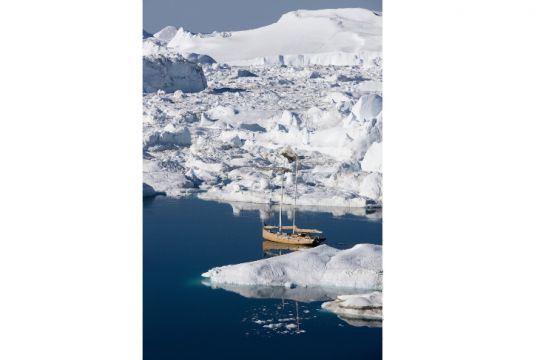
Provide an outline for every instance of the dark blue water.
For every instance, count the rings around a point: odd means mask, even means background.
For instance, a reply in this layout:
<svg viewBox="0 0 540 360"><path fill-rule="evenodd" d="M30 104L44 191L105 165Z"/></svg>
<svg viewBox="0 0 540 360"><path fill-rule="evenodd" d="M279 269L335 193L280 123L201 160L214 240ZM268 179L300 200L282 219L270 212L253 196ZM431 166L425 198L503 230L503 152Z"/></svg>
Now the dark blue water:
<svg viewBox="0 0 540 360"><path fill-rule="evenodd" d="M330 313L320 310L320 302L305 303L282 299L261 299L247 298L235 293L202 285L200 274L213 267L264 258L261 236L261 222L258 211L244 211L235 216L230 205L193 199L177 199L159 197L144 201L143 317L144 360L160 359L326 359L347 356L357 359L380 359L382 355L382 327L354 327ZM345 249L361 242L381 244L382 234L381 222L353 216L334 217L328 213L298 212L297 223L303 227L316 227L325 231L328 245ZM300 330L281 327L273 330L267 326L278 321L298 325Z"/></svg>

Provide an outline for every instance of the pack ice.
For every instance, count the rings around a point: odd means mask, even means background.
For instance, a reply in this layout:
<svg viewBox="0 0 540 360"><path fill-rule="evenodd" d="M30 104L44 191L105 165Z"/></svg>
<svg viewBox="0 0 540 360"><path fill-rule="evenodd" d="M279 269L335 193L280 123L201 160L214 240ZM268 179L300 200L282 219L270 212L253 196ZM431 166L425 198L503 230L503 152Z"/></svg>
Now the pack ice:
<svg viewBox="0 0 540 360"><path fill-rule="evenodd" d="M201 275L209 279L211 284L230 284L256 286L307 287L315 287L346 288L382 290L382 246L370 244L359 244L349 249L339 250L326 245L322 245L308 250L301 250L284 255L250 262L213 268Z"/></svg>
<svg viewBox="0 0 540 360"><path fill-rule="evenodd" d="M271 204L279 203L281 179L275 169L284 166L293 169L279 153L285 149L291 149L301 157L298 175L298 205L356 208L382 205L382 169L381 165L382 121L381 15L362 9L331 9L314 11L300 10L285 14L274 24L253 30L204 34L193 34L181 28L169 27L142 41L145 66L145 92L143 96L143 115L144 183L170 196L180 196L196 193L201 198L231 202L245 202ZM285 204L293 204L293 173L285 175Z"/></svg>

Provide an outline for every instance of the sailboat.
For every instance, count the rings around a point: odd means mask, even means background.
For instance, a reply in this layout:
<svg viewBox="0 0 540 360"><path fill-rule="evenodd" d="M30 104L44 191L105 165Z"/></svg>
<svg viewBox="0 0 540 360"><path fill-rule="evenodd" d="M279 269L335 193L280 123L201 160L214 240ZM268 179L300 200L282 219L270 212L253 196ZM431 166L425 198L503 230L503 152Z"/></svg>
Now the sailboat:
<svg viewBox="0 0 540 360"><path fill-rule="evenodd" d="M263 224L262 235L264 239L272 242L297 245L317 245L326 238L322 235L322 231L315 229L304 229L296 226L295 218L297 193L297 183L298 165L299 157L289 149L281 153L290 163L295 162L294 198L292 222L292 226L284 226L282 223L282 215L284 188L284 172L282 172L281 191L281 196L279 210L279 222L278 226L269 225Z"/></svg>

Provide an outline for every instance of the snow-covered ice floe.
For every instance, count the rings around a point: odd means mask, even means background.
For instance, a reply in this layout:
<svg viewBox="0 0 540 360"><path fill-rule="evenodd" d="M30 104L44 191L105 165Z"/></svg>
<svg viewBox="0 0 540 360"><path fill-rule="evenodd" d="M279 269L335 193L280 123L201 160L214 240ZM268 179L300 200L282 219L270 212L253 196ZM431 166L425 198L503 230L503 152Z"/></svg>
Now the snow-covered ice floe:
<svg viewBox="0 0 540 360"><path fill-rule="evenodd" d="M271 258L244 263L213 268L201 275L209 280L211 285L224 284L283 287L291 289L295 287L342 288L382 290L382 249L381 245L365 244L359 244L349 249L339 250L326 245L321 245L312 249L302 250Z"/></svg>
<svg viewBox="0 0 540 360"><path fill-rule="evenodd" d="M364 9L331 9L313 11L301 10L285 14L275 24L252 30L226 33L194 34L181 28L169 27L143 40L143 52L145 60L145 92L143 96L144 146L144 182L171 197L197 193L202 199L270 204L279 202L281 180L274 167L290 165L279 154L283 149L290 148L301 156L298 180L298 206L320 205L349 208L377 207L382 205L382 102L381 15ZM290 172L286 177L285 204L293 204L293 177Z"/></svg>
<svg viewBox="0 0 540 360"><path fill-rule="evenodd" d="M364 294L340 295L335 300L323 303L322 308L334 313L343 320L354 326L373 326L377 327L382 325L382 292L378 291Z"/></svg>

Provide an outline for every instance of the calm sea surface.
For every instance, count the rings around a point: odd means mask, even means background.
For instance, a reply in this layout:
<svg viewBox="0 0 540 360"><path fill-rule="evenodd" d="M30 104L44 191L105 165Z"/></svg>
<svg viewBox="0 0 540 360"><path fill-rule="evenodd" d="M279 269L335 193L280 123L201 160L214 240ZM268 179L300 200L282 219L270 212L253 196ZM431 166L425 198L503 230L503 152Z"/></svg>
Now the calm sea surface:
<svg viewBox="0 0 540 360"><path fill-rule="evenodd" d="M233 211L231 205L195 199L175 199L166 197L144 200L143 317L144 359L324 359L346 357L356 359L380 359L382 355L382 327L355 327L320 308L321 301L307 303L281 298L247 298L236 293L203 285L200 274L215 266L251 261L271 256L282 250L263 248L260 213L256 210ZM333 247L348 248L357 243L382 244L382 227L380 219L349 215L335 216L330 213L298 211L296 223L302 227L314 227L324 230L328 239L325 243ZM275 217L264 220L271 223L277 221Z"/></svg>

